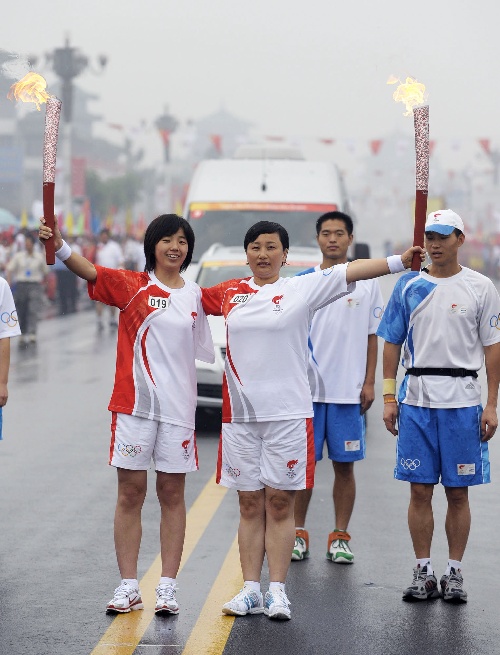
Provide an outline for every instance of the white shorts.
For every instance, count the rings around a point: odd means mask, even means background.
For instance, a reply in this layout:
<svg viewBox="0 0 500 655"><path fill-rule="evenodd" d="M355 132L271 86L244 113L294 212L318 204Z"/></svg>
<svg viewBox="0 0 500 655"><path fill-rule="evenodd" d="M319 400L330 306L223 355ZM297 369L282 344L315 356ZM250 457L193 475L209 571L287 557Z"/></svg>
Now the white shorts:
<svg viewBox="0 0 500 655"><path fill-rule="evenodd" d="M198 458L194 429L120 413L112 412L110 455L109 464L115 467L132 470L146 470L150 468L152 458L157 471L168 473L184 473L198 470Z"/></svg>
<svg viewBox="0 0 500 655"><path fill-rule="evenodd" d="M268 486L272 488L284 490L297 490L314 487L315 461L313 426L312 418L303 419L261 422L231 423L223 423L220 439L217 466L217 484L243 491L256 491Z"/></svg>

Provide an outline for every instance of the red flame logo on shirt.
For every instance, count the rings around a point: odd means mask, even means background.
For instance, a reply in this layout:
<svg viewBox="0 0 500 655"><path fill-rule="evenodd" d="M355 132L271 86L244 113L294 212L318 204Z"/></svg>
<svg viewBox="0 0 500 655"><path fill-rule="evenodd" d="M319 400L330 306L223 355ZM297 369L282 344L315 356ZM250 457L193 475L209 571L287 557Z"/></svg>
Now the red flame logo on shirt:
<svg viewBox="0 0 500 655"><path fill-rule="evenodd" d="M287 467L290 469L292 469L294 468L297 463L298 465L299 460L297 459L295 460L291 460L287 463Z"/></svg>
<svg viewBox="0 0 500 655"><path fill-rule="evenodd" d="M193 321L192 325L192 329L195 329L196 325L197 312L191 312L191 314Z"/></svg>
<svg viewBox="0 0 500 655"><path fill-rule="evenodd" d="M190 443L190 439L189 439L182 442L182 448L186 451Z"/></svg>
<svg viewBox="0 0 500 655"><path fill-rule="evenodd" d="M283 298L283 295L279 295L281 296L275 296L272 300L273 303L277 305L279 305L280 300Z"/></svg>

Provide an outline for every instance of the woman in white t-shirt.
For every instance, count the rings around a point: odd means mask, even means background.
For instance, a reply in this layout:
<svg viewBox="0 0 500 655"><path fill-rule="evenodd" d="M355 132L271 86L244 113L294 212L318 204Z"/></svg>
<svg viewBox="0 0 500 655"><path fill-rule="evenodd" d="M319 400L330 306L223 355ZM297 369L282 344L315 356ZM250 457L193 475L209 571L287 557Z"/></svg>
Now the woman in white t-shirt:
<svg viewBox="0 0 500 655"><path fill-rule="evenodd" d="M198 469L198 462L194 430L196 402L196 381L195 358L214 363L213 345L207 320L202 308L200 289L195 283L184 279L181 274L190 263L194 247L194 233L186 219L170 214L157 217L148 227L143 241L147 269L143 272L113 269L93 264L68 246L62 239L57 223L54 230L56 255L72 272L87 281L90 298L120 309L115 380L108 409L112 412L110 462L118 470L118 495L114 524L115 545L118 565L122 579L106 609L107 613L123 613L144 608L137 578L137 564L141 538L141 511L147 488L147 471L153 458L157 477L156 490L161 509L160 531L162 570L156 601L156 614L177 614L179 610L175 594L175 583L183 548L186 518L184 498L185 473ZM42 219L39 235L42 240L53 235Z"/></svg>
<svg viewBox="0 0 500 655"><path fill-rule="evenodd" d="M249 228L244 240L244 248L253 277L228 281L202 291L202 301L206 314L225 316L227 340L223 394L223 421L217 468L217 482L238 491L240 507L239 544L244 587L234 598L223 606L223 613L238 616L263 613L274 619L291 619L290 604L285 592L285 582L295 538L294 497L296 490L313 487L314 481L314 444L312 424L313 407L307 375L309 326L313 313L354 289L356 281L401 271L410 266L414 252L423 252L421 248L411 248L402 255L376 260L360 260L294 278L280 278L280 269L286 262L289 244L288 234L280 224L262 221ZM260 588L261 571L265 555L269 564L270 588L263 598Z"/></svg>

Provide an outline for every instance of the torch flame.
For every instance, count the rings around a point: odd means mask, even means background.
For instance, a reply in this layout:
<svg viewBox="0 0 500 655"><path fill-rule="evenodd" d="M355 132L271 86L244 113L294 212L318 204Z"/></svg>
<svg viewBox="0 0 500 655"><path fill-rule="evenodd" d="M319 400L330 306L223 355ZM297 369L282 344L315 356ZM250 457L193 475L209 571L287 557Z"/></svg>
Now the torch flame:
<svg viewBox="0 0 500 655"><path fill-rule="evenodd" d="M400 83L393 95L394 100L397 102L404 102L406 109L405 116L411 115L414 107L423 104L425 97L425 85L410 77L407 77L405 83ZM391 75L386 84L394 84L401 81L399 79Z"/></svg>
<svg viewBox="0 0 500 655"><path fill-rule="evenodd" d="M20 100L24 102L31 102L35 103L38 111L40 111L40 104L45 103L51 96L46 90L46 80L40 75L31 71L24 76L21 80L11 86L10 90L7 97L12 100Z"/></svg>

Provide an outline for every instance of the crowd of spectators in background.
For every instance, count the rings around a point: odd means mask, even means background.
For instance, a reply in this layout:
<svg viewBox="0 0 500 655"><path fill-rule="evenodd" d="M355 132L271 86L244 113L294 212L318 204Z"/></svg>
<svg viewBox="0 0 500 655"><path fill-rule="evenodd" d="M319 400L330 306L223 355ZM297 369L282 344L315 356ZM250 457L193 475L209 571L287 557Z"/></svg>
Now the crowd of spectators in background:
<svg viewBox="0 0 500 655"><path fill-rule="evenodd" d="M20 324L23 335L20 340L21 345L36 342L38 320L43 317L53 315L69 315L84 307L90 307L94 304L88 300L86 290L81 281L74 275L57 259L55 265L50 267L45 264L45 252L38 239L38 230L22 229L15 234L7 233L0 234L0 276L6 279L12 290L15 300ZM108 229L104 228L96 235L65 236L73 250L84 256L92 262L111 267L139 271L144 270L145 261L142 241L133 236L114 237ZM103 327L103 307L99 303L96 308L98 329ZM117 321L115 316L110 316L110 327L116 327Z"/></svg>

